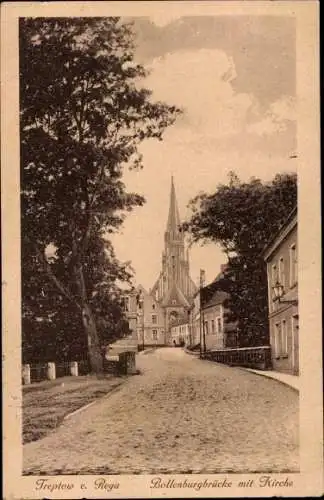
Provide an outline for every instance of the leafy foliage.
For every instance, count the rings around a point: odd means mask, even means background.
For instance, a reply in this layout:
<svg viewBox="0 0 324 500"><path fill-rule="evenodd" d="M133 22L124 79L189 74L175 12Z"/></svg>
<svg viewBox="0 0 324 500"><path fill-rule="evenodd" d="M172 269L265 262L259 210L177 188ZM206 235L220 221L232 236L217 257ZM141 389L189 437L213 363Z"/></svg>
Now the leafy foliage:
<svg viewBox="0 0 324 500"><path fill-rule="evenodd" d="M193 240L202 242L213 241L221 245L229 260L229 264L219 285L222 289L231 295L226 305L230 311L228 321L238 321L241 346L260 345L268 342L268 320L267 281L266 268L262 253L265 246L279 229L297 202L297 178L295 174L277 174L271 182L264 183L260 180L254 178L247 182L242 181L231 171L228 184L219 186L213 195L202 194L193 199L190 204L192 211L191 218L184 225L184 229L192 234Z"/></svg>
<svg viewBox="0 0 324 500"><path fill-rule="evenodd" d="M41 344L46 345L45 325L58 335L56 346L62 341L63 350L71 347L71 341L80 343L82 323L88 337L88 344L99 359L99 344L105 338L108 324L112 336L119 334L116 329L124 327L120 302L119 281L130 281L131 273L127 266L119 263L106 236L120 228L127 213L146 200L134 193L128 193L122 180L123 168L142 168L142 159L137 146L146 138L162 139L163 130L173 123L179 111L176 107L151 100L151 91L140 86L140 82L146 75L145 69L134 62L133 36L131 26L120 22L120 18L20 18L21 175L23 298L23 322L27 345L33 345L35 331L43 331ZM50 260L47 254L49 244L56 251Z"/></svg>

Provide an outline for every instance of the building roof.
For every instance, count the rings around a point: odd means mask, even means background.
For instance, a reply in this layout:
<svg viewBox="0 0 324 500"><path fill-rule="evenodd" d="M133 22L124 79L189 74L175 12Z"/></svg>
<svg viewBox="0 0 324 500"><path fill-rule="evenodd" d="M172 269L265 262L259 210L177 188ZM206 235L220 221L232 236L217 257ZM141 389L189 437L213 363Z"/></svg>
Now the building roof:
<svg viewBox="0 0 324 500"><path fill-rule="evenodd" d="M173 176L171 178L171 182L170 201L168 218L166 231L168 232L173 239L177 239L181 233L180 230L180 217L176 197Z"/></svg>
<svg viewBox="0 0 324 500"><path fill-rule="evenodd" d="M262 251L262 255L266 261L267 261L279 246L297 225L297 205L296 205L278 231L271 239Z"/></svg>
<svg viewBox="0 0 324 500"><path fill-rule="evenodd" d="M164 299L162 303L162 305L166 306L169 305L179 305L187 307L191 306L190 305L187 299L182 292L178 286L174 283L172 287L169 291L167 295ZM172 304L172 301L176 301L176 304Z"/></svg>
<svg viewBox="0 0 324 500"><path fill-rule="evenodd" d="M216 305L223 304L225 300L229 297L229 294L228 293L221 290L215 290L213 294L210 299L206 301L203 305L203 309L208 308Z"/></svg>
<svg viewBox="0 0 324 500"><path fill-rule="evenodd" d="M229 264L225 264L220 267L222 268L221 269L219 273L218 273L213 281L207 285L197 290L194 296L195 298L200 292L201 296L201 300L203 305L205 306L205 304L211 300L215 293L217 291L221 292L220 285L220 281L224 278L224 274ZM216 299L216 295L214 300L218 300L222 300L220 294L219 296L220 297ZM218 302L216 303L220 303L222 302ZM212 304L210 305L214 305L216 304ZM222 292L225 293L227 292Z"/></svg>

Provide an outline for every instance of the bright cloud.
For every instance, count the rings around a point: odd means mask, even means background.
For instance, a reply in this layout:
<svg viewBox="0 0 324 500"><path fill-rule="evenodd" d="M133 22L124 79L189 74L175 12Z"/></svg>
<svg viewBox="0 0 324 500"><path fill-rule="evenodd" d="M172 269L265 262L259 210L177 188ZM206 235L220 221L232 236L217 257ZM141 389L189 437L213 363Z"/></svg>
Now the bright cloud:
<svg viewBox="0 0 324 500"><path fill-rule="evenodd" d="M152 286L160 269L164 233L168 210L170 183L170 176L174 175L178 202L182 219L190 215L186 204L200 191L214 192L219 183L227 182L227 173L233 169L241 178L247 180L253 176L269 180L278 172L293 169L286 156L281 157L274 153L273 144L263 150L258 145L263 135L285 130L285 121L293 118L294 101L285 98L274 103L263 116L254 95L234 92L231 82L237 77L233 60L222 50L201 50L176 52L154 60L151 65L151 73L145 84L153 90L153 98L184 108L184 114L166 131L163 142L152 140L145 141L140 148L144 159L144 168L141 172L125 171L125 181L128 189L143 194L147 201L144 207L138 208L126 220L123 233L113 238L117 253L121 259L130 260L137 273L137 280L147 288ZM226 259L217 246L210 245L200 248L195 246L191 253L192 278L199 277L199 268L205 268L208 281L214 278L220 266ZM255 123L249 125L253 115Z"/></svg>
<svg viewBox="0 0 324 500"><path fill-rule="evenodd" d="M249 133L253 133L261 136L266 135L283 132L287 129L288 123L296 120L296 106L295 99L289 96L287 97L283 97L271 104L271 105L265 116L261 119L249 125L248 130Z"/></svg>
<svg viewBox="0 0 324 500"><path fill-rule="evenodd" d="M147 85L153 89L153 98L176 104L184 109L184 118L179 124L186 127L197 136L215 136L219 137L234 134L240 131L244 125L247 111L253 103L253 98L247 94L236 94L233 90L231 82L236 76L235 68L232 58L228 57L225 52L217 50L200 49L202 50L177 52L154 60L150 67L151 74L147 81Z"/></svg>

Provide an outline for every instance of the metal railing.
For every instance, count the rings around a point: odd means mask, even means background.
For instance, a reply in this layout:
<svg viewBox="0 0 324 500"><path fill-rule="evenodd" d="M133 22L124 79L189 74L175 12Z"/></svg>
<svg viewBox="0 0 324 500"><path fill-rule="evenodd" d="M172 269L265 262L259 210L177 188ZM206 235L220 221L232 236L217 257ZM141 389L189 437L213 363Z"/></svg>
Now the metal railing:
<svg viewBox="0 0 324 500"><path fill-rule="evenodd" d="M259 347L236 348L219 350L211 350L203 353L202 358L232 366L239 366L264 370L268 370L272 368L271 355L271 346L261 346Z"/></svg>

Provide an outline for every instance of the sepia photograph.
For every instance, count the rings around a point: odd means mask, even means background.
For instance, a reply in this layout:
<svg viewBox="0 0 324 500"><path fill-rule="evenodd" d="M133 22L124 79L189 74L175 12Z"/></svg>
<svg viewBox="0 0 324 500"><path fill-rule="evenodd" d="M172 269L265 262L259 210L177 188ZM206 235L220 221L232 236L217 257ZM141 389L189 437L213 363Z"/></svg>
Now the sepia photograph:
<svg viewBox="0 0 324 500"><path fill-rule="evenodd" d="M213 3L214 11L186 12L185 8L153 10L148 14L107 15L98 8L87 15L80 8L79 15L47 15L45 9L17 16L17 66L19 163L18 167L19 227L19 337L20 423L18 431L22 448L21 476L33 480L35 498L60 498L74 493L70 478L96 476L93 484L99 495L119 495L119 480L133 475L150 477L150 497L183 488L216 496L231 488L235 477L245 477L234 485L247 490L256 486L273 494L293 487L293 479L302 472L301 439L303 384L302 339L311 333L299 317L302 281L310 286L301 243L300 223L304 208L304 158L300 138L297 24L295 12L275 16L270 9L252 15L248 10L227 15ZM314 229L320 234L319 218Z"/></svg>

